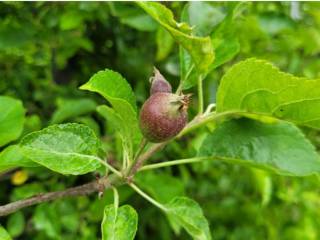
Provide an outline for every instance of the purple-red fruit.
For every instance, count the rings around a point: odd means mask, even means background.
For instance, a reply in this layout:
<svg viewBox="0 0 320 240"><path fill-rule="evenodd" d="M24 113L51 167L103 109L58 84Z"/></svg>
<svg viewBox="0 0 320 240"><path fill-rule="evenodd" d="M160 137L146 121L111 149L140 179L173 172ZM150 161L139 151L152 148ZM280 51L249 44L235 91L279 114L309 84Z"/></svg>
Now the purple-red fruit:
<svg viewBox="0 0 320 240"><path fill-rule="evenodd" d="M163 76L159 71L158 69L154 68L154 75L151 79L151 82L150 95L153 95L154 93L161 92L165 92L170 93L172 92L172 88L170 84Z"/></svg>
<svg viewBox="0 0 320 240"><path fill-rule="evenodd" d="M148 100L143 104L140 114L140 127L143 134L145 138L151 142L157 143L166 141L172 138L178 134L182 130L186 124L188 120L188 115L187 110L189 102L189 95L178 95L170 93L161 92L157 92L150 96Z"/></svg>

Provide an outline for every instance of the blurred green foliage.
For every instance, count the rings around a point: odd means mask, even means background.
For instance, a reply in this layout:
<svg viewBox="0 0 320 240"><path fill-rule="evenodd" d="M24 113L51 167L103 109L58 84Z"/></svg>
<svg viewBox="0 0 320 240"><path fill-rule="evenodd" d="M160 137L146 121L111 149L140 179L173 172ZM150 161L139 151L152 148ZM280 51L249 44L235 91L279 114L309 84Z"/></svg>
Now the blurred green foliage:
<svg viewBox="0 0 320 240"><path fill-rule="evenodd" d="M149 80L153 66L157 66L175 88L179 81L179 49L170 36L142 10L132 3L100 2L55 3L43 2L24 3L20 2L1 2L0 7L0 94L11 96L21 100L28 111L23 135L46 126L53 122L79 122L87 124L102 138L110 159L119 160L120 138L94 109L96 105L103 102L101 98L79 90L78 87L89 80L93 73L108 68L121 73L130 83L136 94L139 106L148 96ZM154 174L137 176L142 188L159 200L166 201L175 195L183 193L197 200L204 210L204 214L209 220L214 239L245 240L266 239L279 240L320 240L320 210L319 179L315 177L297 178L276 176L253 169L216 162L203 163L158 170ZM210 8L197 8L196 2L191 2L188 13L191 24L197 24L202 16L208 16L203 28L196 29L200 34L211 26L215 44L227 54L230 48L239 49L232 60L215 68L204 81L206 103L215 102L217 86L221 77L228 68L240 60L250 57L265 59L272 62L283 70L302 77L315 78L320 77L320 3L300 2L298 15L291 2L245 3L238 4L231 20L227 17L233 3L206 3ZM103 208L108 203L112 203L112 193L108 190L100 200L95 196L69 198L24 209L0 220L0 224L16 239L42 240L47 239L74 239L89 240L99 239ZM15 186L10 177L12 172L0 175L0 204L25 198L41 192L59 190L94 179L92 174L68 177L57 175L41 167L27 169L28 179L23 185ZM145 240L189 239L185 232L177 237L170 229L167 219L155 208L133 193L131 189L125 186L119 189L121 203L129 202L139 213L139 225L137 239ZM154 156L152 160L186 158L194 155L206 133L198 131L196 136L191 135L180 142L175 142ZM177 20L181 18L186 2L165 2L174 11ZM319 149L320 139L315 131L304 129L307 135ZM157 192L149 191L150 186L157 186ZM193 87L186 92L196 91Z"/></svg>

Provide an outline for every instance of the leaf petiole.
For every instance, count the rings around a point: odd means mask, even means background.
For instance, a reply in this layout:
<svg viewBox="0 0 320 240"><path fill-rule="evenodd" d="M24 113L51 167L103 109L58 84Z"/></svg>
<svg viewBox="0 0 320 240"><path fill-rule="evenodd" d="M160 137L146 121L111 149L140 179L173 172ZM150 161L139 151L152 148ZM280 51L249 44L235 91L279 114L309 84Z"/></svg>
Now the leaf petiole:
<svg viewBox="0 0 320 240"><path fill-rule="evenodd" d="M148 201L157 207L165 212L169 210L165 207L165 206L154 199L140 189L139 187L132 183L131 183L128 185L132 188L140 195Z"/></svg>
<svg viewBox="0 0 320 240"><path fill-rule="evenodd" d="M148 143L148 140L146 138L142 138L140 145L136 153L132 162L128 168L125 175L130 176L131 173L136 166L138 159L144 149Z"/></svg>
<svg viewBox="0 0 320 240"><path fill-rule="evenodd" d="M97 160L103 165L107 168L111 170L112 172L120 177L123 177L123 175L117 170L105 161L104 161L101 159L97 157L95 159Z"/></svg>
<svg viewBox="0 0 320 240"><path fill-rule="evenodd" d="M173 166L183 164L193 163L200 162L205 160L209 160L218 159L215 157L196 157L194 158L181 159L177 160L169 161L158 163L146 165L141 168L140 171L142 171L154 169L165 167Z"/></svg>
<svg viewBox="0 0 320 240"><path fill-rule="evenodd" d="M134 157L134 162L136 161L144 149L148 142L149 141L145 138L142 138L140 145Z"/></svg>
<svg viewBox="0 0 320 240"><path fill-rule="evenodd" d="M202 76L203 75L199 74L198 79L198 115L202 115L203 111L203 104L204 106L203 99L203 91Z"/></svg>
<svg viewBox="0 0 320 240"><path fill-rule="evenodd" d="M233 116L239 115L245 113L244 111L227 111L229 112L224 112L220 113L212 112L207 115L201 115L196 117L190 122L188 124L178 135L177 138L178 138L195 129L205 125L210 122L216 121Z"/></svg>
<svg viewBox="0 0 320 240"><path fill-rule="evenodd" d="M191 73L194 68L195 65L193 63L192 65L186 74L184 78L185 79L180 80L180 83L176 91L176 94L180 95L182 91L183 85L183 84L189 77Z"/></svg>
<svg viewBox="0 0 320 240"><path fill-rule="evenodd" d="M112 187L114 195L114 203L115 213L117 216L117 212L119 205L119 195L117 189L114 187Z"/></svg>

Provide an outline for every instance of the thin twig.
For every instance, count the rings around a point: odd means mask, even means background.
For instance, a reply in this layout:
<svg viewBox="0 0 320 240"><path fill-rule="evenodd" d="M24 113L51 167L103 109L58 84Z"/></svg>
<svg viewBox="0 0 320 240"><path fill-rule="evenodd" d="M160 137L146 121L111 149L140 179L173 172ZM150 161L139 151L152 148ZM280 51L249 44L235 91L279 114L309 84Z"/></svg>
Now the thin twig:
<svg viewBox="0 0 320 240"><path fill-rule="evenodd" d="M76 196L87 195L92 193L102 191L100 190L109 188L113 185L119 185L123 183L123 180L119 181L118 173L115 173L115 175L111 175L109 179L105 176L98 181L93 181L89 183L79 186L71 188L61 191L53 192L42 194L26 199L21 200L4 205L0 206L0 216L5 216L17 211L23 208L37 204L50 201L61 198L71 196ZM138 158L137 162L133 168L131 176L133 176L148 158L150 158L154 153L158 151L168 143L166 142L162 143L156 144L151 147L143 154Z"/></svg>
<svg viewBox="0 0 320 240"><path fill-rule="evenodd" d="M115 173L109 177L105 176L98 181L93 181L83 185L71 188L61 191L47 193L38 195L27 199L21 200L4 205L0 206L0 216L5 216L17 211L22 208L45 202L51 201L57 199L70 196L78 196L90 194L95 192L99 192L112 186L122 185L124 182L123 178L116 175L122 175L115 169L113 169ZM203 117L199 117L190 122L180 134L175 138L178 138L192 130L193 130L204 125L210 121L215 121L221 118L231 115L235 114L239 114L242 112L227 112L229 113L217 114L208 114L208 116ZM130 177L133 177L136 172L142 167L146 160L150 158L153 154L162 149L169 141L165 142L152 145L146 152L139 156L137 161L132 170ZM148 168L152 168L152 166L146 166L144 170Z"/></svg>
<svg viewBox="0 0 320 240"><path fill-rule="evenodd" d="M111 187L113 183L119 179L114 175L106 176L98 180L93 181L86 184L75 187L70 188L62 191L51 192L43 194L38 195L27 199L20 200L4 205L0 206L0 216L5 216L17 211L20 209L37 204L50 201L61 198L71 196L78 196L87 195L96 192L103 191L103 190Z"/></svg>

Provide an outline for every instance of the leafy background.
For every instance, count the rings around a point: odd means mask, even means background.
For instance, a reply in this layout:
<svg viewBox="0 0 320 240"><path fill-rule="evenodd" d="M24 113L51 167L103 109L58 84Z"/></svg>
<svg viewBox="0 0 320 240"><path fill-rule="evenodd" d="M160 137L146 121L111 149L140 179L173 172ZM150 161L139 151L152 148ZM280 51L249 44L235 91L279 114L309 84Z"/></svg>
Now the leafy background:
<svg viewBox="0 0 320 240"><path fill-rule="evenodd" d="M89 80L93 73L108 68L121 73L129 82L135 92L139 107L148 96L149 80L153 66L157 66L174 87L178 86L180 75L186 74L184 70L189 68L188 63L179 71L179 49L170 36L138 6L132 3L22 3L2 2L0 8L0 94L20 99L27 110L27 117L22 135L46 127L52 123L77 122L88 124L103 141L103 147L114 161L122 158L117 150L121 148L120 138L95 110L96 106L104 103L101 97L77 89ZM217 161L207 162L137 175L137 181L144 190L160 201L167 202L173 197L186 194L196 200L201 205L208 220L215 239L320 239L320 217L319 178L315 176L303 178L284 177L241 166L235 166ZM164 3L171 9L176 17L191 23L199 35L211 34L219 61L204 81L205 103L215 102L217 87L222 76L236 62L251 57L268 60L283 70L301 77L319 78L320 30L320 5L316 3L300 3L299 12L295 12L295 6L289 3L243 3L236 6L232 3L191 3L186 7L186 3ZM112 201L111 191L107 191L101 200L93 196L64 199L28 208L1 219L0 223L16 239L79 239L99 239L103 207ZM57 190L83 183L97 177L92 174L65 177L40 167L16 169L0 176L0 204L32 196L40 192ZM120 204L130 203L139 213L139 225L136 239L189 239L186 233L176 236L170 228L166 217L138 196L129 187L120 187ZM204 130L171 144L155 156L153 160L186 158L194 155L205 136ZM301 128L319 151L320 139L318 133L307 128ZM196 92L192 78L183 86L188 93ZM195 114L196 99L190 111L191 116Z"/></svg>

